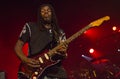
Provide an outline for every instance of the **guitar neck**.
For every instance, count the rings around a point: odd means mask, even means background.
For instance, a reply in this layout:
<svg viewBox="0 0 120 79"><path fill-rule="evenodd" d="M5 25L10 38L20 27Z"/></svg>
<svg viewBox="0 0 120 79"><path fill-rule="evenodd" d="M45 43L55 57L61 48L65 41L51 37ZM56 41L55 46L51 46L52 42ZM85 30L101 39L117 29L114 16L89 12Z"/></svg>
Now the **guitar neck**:
<svg viewBox="0 0 120 79"><path fill-rule="evenodd" d="M83 28L74 34L66 40L67 45L68 44L74 40L75 39L82 34L84 33L82 32L84 32L90 28L90 25L87 25L87 26Z"/></svg>
<svg viewBox="0 0 120 79"><path fill-rule="evenodd" d="M48 55L51 56L55 54L57 49L61 46L65 44L64 43L68 44L78 37L79 36L84 32L90 28L90 25L89 25L85 27L80 30L67 39L66 41L60 44L48 52Z"/></svg>
<svg viewBox="0 0 120 79"><path fill-rule="evenodd" d="M102 21L106 21L110 19L110 17L108 16L104 16L106 17L103 17L99 19L92 22L88 25L77 32L70 37L64 42L60 44L48 52L48 53L50 56L56 53L56 50L59 49L60 46L66 44L64 43L68 44L73 41L73 40L79 36L84 32L90 28L91 27L99 26L104 22Z"/></svg>

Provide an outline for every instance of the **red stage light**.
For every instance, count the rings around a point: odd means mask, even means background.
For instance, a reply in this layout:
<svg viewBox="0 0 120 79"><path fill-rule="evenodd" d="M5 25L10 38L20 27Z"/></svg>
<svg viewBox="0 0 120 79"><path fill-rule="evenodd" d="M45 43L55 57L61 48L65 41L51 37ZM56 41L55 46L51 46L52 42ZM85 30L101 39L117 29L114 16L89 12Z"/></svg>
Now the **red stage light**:
<svg viewBox="0 0 120 79"><path fill-rule="evenodd" d="M89 50L90 53L94 53L94 49L92 48L90 49Z"/></svg>
<svg viewBox="0 0 120 79"><path fill-rule="evenodd" d="M113 31L116 31L117 29L116 25L115 27L114 25L112 28Z"/></svg>

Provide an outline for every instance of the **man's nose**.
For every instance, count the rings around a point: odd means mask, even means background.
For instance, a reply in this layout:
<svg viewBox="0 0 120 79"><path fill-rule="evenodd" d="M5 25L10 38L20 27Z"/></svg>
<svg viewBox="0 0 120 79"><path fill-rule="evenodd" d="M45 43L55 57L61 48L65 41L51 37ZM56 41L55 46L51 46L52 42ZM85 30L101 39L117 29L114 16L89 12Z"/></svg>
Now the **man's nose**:
<svg viewBox="0 0 120 79"><path fill-rule="evenodd" d="M48 10L43 11L46 13L48 13Z"/></svg>

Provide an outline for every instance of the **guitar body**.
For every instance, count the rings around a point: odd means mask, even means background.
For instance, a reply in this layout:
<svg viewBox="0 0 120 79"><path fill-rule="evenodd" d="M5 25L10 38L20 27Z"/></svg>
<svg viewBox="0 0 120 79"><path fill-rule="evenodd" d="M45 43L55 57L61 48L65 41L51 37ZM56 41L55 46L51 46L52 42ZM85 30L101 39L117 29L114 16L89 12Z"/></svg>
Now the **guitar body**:
<svg viewBox="0 0 120 79"><path fill-rule="evenodd" d="M33 58L40 61L40 67L35 68L31 67L24 63L21 63L19 68L19 72L23 74L25 76L30 79L39 79L42 74L43 74L46 69L60 62L60 60L54 61L46 54L48 53L42 53L42 54L32 57L29 58Z"/></svg>

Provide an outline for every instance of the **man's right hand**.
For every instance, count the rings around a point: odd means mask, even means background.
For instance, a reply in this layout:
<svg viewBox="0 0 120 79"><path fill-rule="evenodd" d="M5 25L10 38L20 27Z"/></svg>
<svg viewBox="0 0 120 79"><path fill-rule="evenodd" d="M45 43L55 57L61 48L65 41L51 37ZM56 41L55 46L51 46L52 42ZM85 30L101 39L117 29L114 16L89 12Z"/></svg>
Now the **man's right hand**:
<svg viewBox="0 0 120 79"><path fill-rule="evenodd" d="M21 59L19 60L23 60L21 61L29 66L34 67L40 67L40 65L39 60L36 60L31 58L27 58L25 54L23 53L22 48L24 44L25 43L21 40L18 40L16 43L15 47L15 51L16 55Z"/></svg>
<svg viewBox="0 0 120 79"><path fill-rule="evenodd" d="M40 67L40 65L39 60L36 60L32 58L26 58L22 60L24 63L31 67Z"/></svg>

